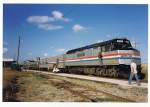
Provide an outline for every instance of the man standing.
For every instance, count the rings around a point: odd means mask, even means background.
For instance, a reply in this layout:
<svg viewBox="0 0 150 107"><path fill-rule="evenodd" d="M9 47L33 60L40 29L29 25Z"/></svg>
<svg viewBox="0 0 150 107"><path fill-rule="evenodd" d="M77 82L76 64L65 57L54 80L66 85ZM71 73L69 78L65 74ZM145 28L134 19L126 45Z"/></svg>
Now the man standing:
<svg viewBox="0 0 150 107"><path fill-rule="evenodd" d="M140 84L137 74L137 66L135 62L134 61L133 59L130 66L131 70L131 71L129 79L129 84L131 84L131 82L134 75L136 79L138 85L140 85Z"/></svg>

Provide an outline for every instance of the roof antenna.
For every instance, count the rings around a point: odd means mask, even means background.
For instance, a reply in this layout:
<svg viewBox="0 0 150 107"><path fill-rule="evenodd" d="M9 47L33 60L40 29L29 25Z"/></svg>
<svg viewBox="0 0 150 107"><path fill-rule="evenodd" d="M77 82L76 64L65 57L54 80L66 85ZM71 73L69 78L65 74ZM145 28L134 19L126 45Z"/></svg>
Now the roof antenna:
<svg viewBox="0 0 150 107"><path fill-rule="evenodd" d="M141 44L134 39L132 39L131 43L133 48L137 48L138 44Z"/></svg>

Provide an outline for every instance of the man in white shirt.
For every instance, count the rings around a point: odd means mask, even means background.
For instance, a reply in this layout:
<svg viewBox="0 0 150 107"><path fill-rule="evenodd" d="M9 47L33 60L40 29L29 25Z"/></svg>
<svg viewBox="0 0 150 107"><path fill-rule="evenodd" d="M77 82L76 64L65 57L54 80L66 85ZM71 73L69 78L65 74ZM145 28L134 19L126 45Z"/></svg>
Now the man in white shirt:
<svg viewBox="0 0 150 107"><path fill-rule="evenodd" d="M55 65L54 63L53 72L59 72L60 70L56 67L56 63Z"/></svg>
<svg viewBox="0 0 150 107"><path fill-rule="evenodd" d="M129 79L129 83L130 85L133 77L134 75L136 79L138 85L140 85L140 84L137 74L137 66L135 62L133 61L135 60L132 60L130 65L131 71Z"/></svg>

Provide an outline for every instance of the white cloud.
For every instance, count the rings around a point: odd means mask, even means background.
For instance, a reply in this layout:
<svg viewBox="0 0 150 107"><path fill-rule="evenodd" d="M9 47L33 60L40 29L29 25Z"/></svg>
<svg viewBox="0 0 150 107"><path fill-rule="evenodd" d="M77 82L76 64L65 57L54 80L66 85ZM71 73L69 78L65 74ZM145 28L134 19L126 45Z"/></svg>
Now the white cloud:
<svg viewBox="0 0 150 107"><path fill-rule="evenodd" d="M48 53L44 53L44 56L47 57L48 55Z"/></svg>
<svg viewBox="0 0 150 107"><path fill-rule="evenodd" d="M105 40L98 40L97 43L103 42Z"/></svg>
<svg viewBox="0 0 150 107"><path fill-rule="evenodd" d="M74 32L78 32L85 31L88 29L86 27L82 26L79 24L75 24L72 28Z"/></svg>
<svg viewBox="0 0 150 107"><path fill-rule="evenodd" d="M58 19L62 19L63 17L63 13L62 13L59 11L53 11L52 14L54 18Z"/></svg>
<svg viewBox="0 0 150 107"><path fill-rule="evenodd" d="M60 48L55 50L58 52L65 52L67 50L63 48Z"/></svg>
<svg viewBox="0 0 150 107"><path fill-rule="evenodd" d="M67 22L71 20L69 19L64 17L63 13L59 11L52 11L52 14L51 12L52 16L30 16L27 18L27 22L32 23L40 24L41 23L46 23L53 22L59 20L61 20Z"/></svg>
<svg viewBox="0 0 150 107"><path fill-rule="evenodd" d="M55 18L57 20L62 20L68 22L70 20L67 18L65 18L62 12L58 11L56 11L56 10L52 12L53 18Z"/></svg>
<svg viewBox="0 0 150 107"><path fill-rule="evenodd" d="M56 20L54 18L47 16L31 16L27 18L27 21L30 23L36 23L37 24L42 23L46 23Z"/></svg>
<svg viewBox="0 0 150 107"><path fill-rule="evenodd" d="M62 29L63 27L64 26L50 24L38 24L38 28L45 30L53 30Z"/></svg>
<svg viewBox="0 0 150 107"><path fill-rule="evenodd" d="M8 50L8 49L4 47L3 50L3 54L5 54Z"/></svg>
<svg viewBox="0 0 150 107"><path fill-rule="evenodd" d="M62 12L58 11L54 10L56 11L52 11L51 14L53 15L49 16L30 16L27 18L27 22L34 24L39 28L45 30L55 30L58 29L56 30L61 29L64 27L60 25L55 25L54 23L58 21L62 21L67 22L71 20L67 18L66 18ZM52 23L53 21L53 25Z"/></svg>

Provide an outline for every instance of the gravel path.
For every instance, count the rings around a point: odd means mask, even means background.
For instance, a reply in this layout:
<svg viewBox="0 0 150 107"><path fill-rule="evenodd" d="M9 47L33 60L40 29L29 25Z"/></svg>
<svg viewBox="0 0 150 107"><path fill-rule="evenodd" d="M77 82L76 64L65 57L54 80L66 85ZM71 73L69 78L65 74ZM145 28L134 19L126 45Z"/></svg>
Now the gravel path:
<svg viewBox="0 0 150 107"><path fill-rule="evenodd" d="M28 71L40 72L46 74L56 75L66 77L76 78L81 79L89 80L99 82L105 82L109 83L116 84L123 86L134 87L147 88L148 87L148 83L141 83L141 86L138 86L134 80L132 83L132 85L129 85L127 80L122 80L114 79L99 77L90 76L84 75L79 75L73 74L59 73L46 72L40 71L30 70Z"/></svg>

